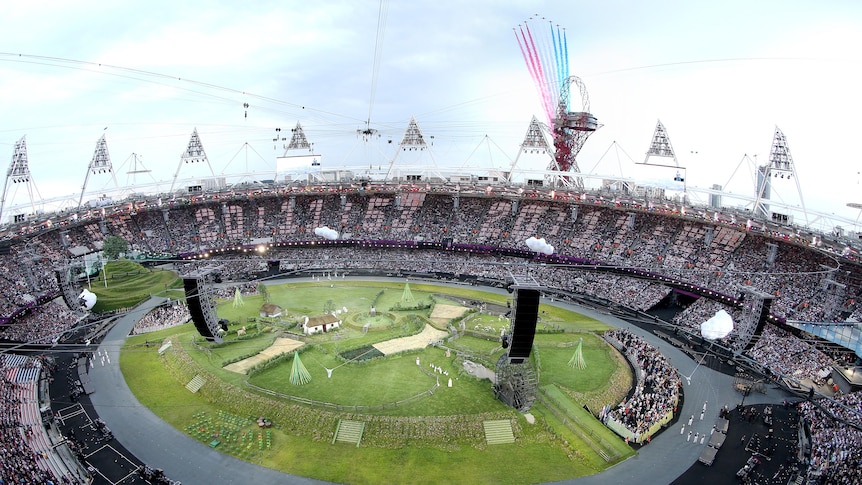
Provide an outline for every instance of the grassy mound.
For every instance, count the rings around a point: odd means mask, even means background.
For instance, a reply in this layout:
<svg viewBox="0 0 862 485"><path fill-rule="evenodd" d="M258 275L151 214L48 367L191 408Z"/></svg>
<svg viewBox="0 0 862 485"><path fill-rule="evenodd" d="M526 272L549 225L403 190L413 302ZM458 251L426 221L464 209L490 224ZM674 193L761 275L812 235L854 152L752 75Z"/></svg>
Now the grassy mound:
<svg viewBox="0 0 862 485"><path fill-rule="evenodd" d="M147 299L153 294L162 294L172 288L182 285L175 272L148 269L137 263L127 260L120 260L107 263L100 274L91 281L91 291L97 295L98 299L92 311L103 312L132 307Z"/></svg>

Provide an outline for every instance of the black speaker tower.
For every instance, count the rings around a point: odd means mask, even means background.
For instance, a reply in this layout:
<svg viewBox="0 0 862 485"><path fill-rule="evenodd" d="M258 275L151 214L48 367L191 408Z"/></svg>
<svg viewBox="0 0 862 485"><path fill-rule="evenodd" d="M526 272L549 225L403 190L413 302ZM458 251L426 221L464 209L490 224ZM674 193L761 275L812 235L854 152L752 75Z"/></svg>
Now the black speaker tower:
<svg viewBox="0 0 862 485"><path fill-rule="evenodd" d="M511 363L515 364L522 363L529 358L532 348L537 324L540 298L540 290L533 288L515 288L514 293L514 305L512 323L510 347L508 355Z"/></svg>
<svg viewBox="0 0 862 485"><path fill-rule="evenodd" d="M212 297L212 284L219 274L212 268L204 268L187 275L182 276L187 305L193 322L200 335L210 342L222 343L220 327L215 308L215 303Z"/></svg>
<svg viewBox="0 0 862 485"><path fill-rule="evenodd" d="M532 349L538 319L541 294L539 284L529 276L512 276L513 283L506 288L513 293L512 315L510 333L502 336L502 347L508 349L508 353L501 356L497 363L494 390L497 399L522 412L528 411L537 397L538 387L538 376L529 359Z"/></svg>

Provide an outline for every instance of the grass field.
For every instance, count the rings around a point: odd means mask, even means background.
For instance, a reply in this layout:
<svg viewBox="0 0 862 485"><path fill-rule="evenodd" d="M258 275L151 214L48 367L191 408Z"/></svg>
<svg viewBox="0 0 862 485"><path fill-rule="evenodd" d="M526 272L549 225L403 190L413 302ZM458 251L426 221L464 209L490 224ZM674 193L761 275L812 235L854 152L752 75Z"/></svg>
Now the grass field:
<svg viewBox="0 0 862 485"><path fill-rule="evenodd" d="M533 410L539 421L530 426L523 416L494 398L490 382L466 374L461 364L465 358L491 366L503 351L499 345L499 328L503 323L495 315L469 314L468 330L478 324L496 327L490 334L466 335L445 343L452 351L432 347L367 361L348 361L338 355L345 351L420 331L430 311L391 311L393 323L366 332L348 325L336 332L308 337L300 355L312 381L301 386L290 383L292 357L250 376L224 370L224 364L265 349L287 327L305 315L320 315L325 305L348 309L347 317L365 312L373 305L381 312L401 302L403 283L341 281L271 285L268 289L271 301L286 310L285 324L271 324L273 332L252 332L241 341L231 332L219 347L202 341L190 324L128 339L120 363L127 382L140 401L173 426L205 442L209 432L201 431L201 416L231 415L240 420L265 415L273 421L271 448L249 438L250 429L231 429L233 439L220 450L289 473L343 483L528 483L556 481L594 473L631 455L631 450L614 435L602 435L603 445L615 458L609 462L596 453L596 444L580 438L564 415L582 409L577 417L589 427L605 428L580 407L584 402L620 399L627 389L613 383L631 381L628 368L595 333L607 328L599 322L542 304L542 320L557 333L538 333L535 344L542 385L555 388L553 407L538 403ZM475 300L505 305L507 295L486 293L470 288L456 288L410 283L415 301L451 295L453 299ZM264 300L259 296L247 296L243 307L234 308L230 300L218 305L219 316L232 321L231 330L249 323ZM511 445L486 445L481 423L487 419L510 419L517 440ZM342 417L367 423L361 446L331 444L337 420ZM587 370L577 371L566 365L581 337ZM168 337L175 345L163 358L143 342L161 342ZM197 374L208 380L198 393L192 394L183 386ZM514 455L518 456L519 467L500 467ZM329 404L313 406L296 403L310 400ZM246 383L266 390L255 393ZM446 373L431 371L430 363ZM291 397L272 397L274 393Z"/></svg>

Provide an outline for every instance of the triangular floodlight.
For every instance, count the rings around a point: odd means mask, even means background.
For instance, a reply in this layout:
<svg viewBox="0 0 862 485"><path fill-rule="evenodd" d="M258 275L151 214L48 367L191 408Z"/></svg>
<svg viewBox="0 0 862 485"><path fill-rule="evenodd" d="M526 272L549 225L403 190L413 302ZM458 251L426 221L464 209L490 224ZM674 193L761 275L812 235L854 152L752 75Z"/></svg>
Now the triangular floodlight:
<svg viewBox="0 0 862 485"><path fill-rule="evenodd" d="M786 138L782 131L776 126L769 157L770 171L787 173L795 175L795 170L791 154L787 142Z"/></svg>
<svg viewBox="0 0 862 485"><path fill-rule="evenodd" d="M399 145L399 150L405 150L413 148L425 149L426 143L423 134L416 121L412 116L411 119L406 130L403 138Z"/></svg>
<svg viewBox="0 0 862 485"><path fill-rule="evenodd" d="M193 163L204 162L208 164L209 162L197 131L195 127L186 150L181 157L182 162Z"/></svg>
<svg viewBox="0 0 862 485"><path fill-rule="evenodd" d="M406 152L410 151L423 152L427 150L431 158L435 174L436 172L436 163L420 128L414 117L411 117L410 121L402 139L399 144L398 149L391 161L385 179L388 180L394 165L401 152ZM437 173L438 177L441 174Z"/></svg>
<svg viewBox="0 0 862 485"><path fill-rule="evenodd" d="M299 149L306 150L310 152L312 151L312 146L308 141L304 132L304 131L299 122L297 122L296 127L291 130L292 134L291 139L285 150L285 157L289 151L295 149Z"/></svg>
<svg viewBox="0 0 862 485"><path fill-rule="evenodd" d="M98 141L92 158L88 168L81 194L79 198L78 206L80 209L88 184L91 175L106 174L110 174L113 181L115 190L119 191L119 187L113 170L107 146L105 134L103 134Z"/></svg>
<svg viewBox="0 0 862 485"><path fill-rule="evenodd" d="M647 152L643 164L670 167L683 168L679 164L667 132L660 120L658 120L650 146ZM673 160L673 165L668 161L661 163L650 162L650 157L656 157Z"/></svg>
<svg viewBox="0 0 862 485"><path fill-rule="evenodd" d="M808 218L800 183L786 138L782 131L776 126L770 151L768 164L756 168L758 182L756 190L755 207L755 213L768 218L770 214L769 206L762 201L771 199L772 178L794 179L799 199L807 224Z"/></svg>
<svg viewBox="0 0 862 485"><path fill-rule="evenodd" d="M524 139L521 145L521 150L524 152L537 152L541 150L543 154L549 151L549 147L547 139L541 125L536 117L533 116Z"/></svg>
<svg viewBox="0 0 862 485"><path fill-rule="evenodd" d="M510 173L513 173L520 157L523 154L534 154L545 155L553 161L553 151L551 149L546 136L546 129L537 118L533 116L518 153L510 169ZM558 169L555 165L554 170Z"/></svg>
<svg viewBox="0 0 862 485"><path fill-rule="evenodd" d="M210 163L207 157L196 128L195 127L192 134L186 149L182 155L176 172L173 179L170 191L173 192L174 186L183 164L206 163L212 176L215 176Z"/></svg>
<svg viewBox="0 0 862 485"><path fill-rule="evenodd" d="M34 183L29 169L25 135L15 143L12 158L6 177L2 197L0 204L0 222L3 222L4 211L7 199L9 195L10 189L15 188L13 196L17 193L17 189L22 184L26 185L32 213L36 213L34 192L39 200L41 198ZM13 222L23 222L23 218L21 221L16 220Z"/></svg>

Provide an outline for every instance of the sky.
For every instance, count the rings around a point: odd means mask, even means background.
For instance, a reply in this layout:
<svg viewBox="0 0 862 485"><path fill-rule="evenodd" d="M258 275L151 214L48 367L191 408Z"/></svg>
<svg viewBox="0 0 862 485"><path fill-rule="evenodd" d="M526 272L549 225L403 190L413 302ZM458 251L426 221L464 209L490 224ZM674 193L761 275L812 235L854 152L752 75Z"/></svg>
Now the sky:
<svg viewBox="0 0 862 485"><path fill-rule="evenodd" d="M6 6L0 34L0 155L8 168L15 142L26 135L30 172L42 198L80 193L97 142L104 134L119 185L192 176L198 168L180 167L180 158L196 128L215 174L254 172L268 179L287 141L281 141L299 121L325 168L386 166L392 160L410 119L414 117L430 146L431 163L441 167L510 169L533 116L543 119L540 98L520 51L513 29L526 21L539 32L547 21L565 28L570 72L580 77L588 90L591 110L602 125L586 142L577 160L583 172L649 179L659 173L641 165L658 119L664 124L690 186L724 185L730 192L753 193L753 164L767 161L776 126L786 135L806 207L856 221L860 212L845 205L862 200L859 154L855 150L862 100L857 84L862 72L862 4L854 1L592 1L396 1L105 2L77 1L17 2ZM793 204L799 203L796 185L775 183L772 197ZM547 159L521 157L517 169L544 169ZM19 187L7 192L7 205L26 202L26 192ZM87 182L92 192L114 184L102 174ZM367 127L376 130L368 141L356 133Z"/></svg>

